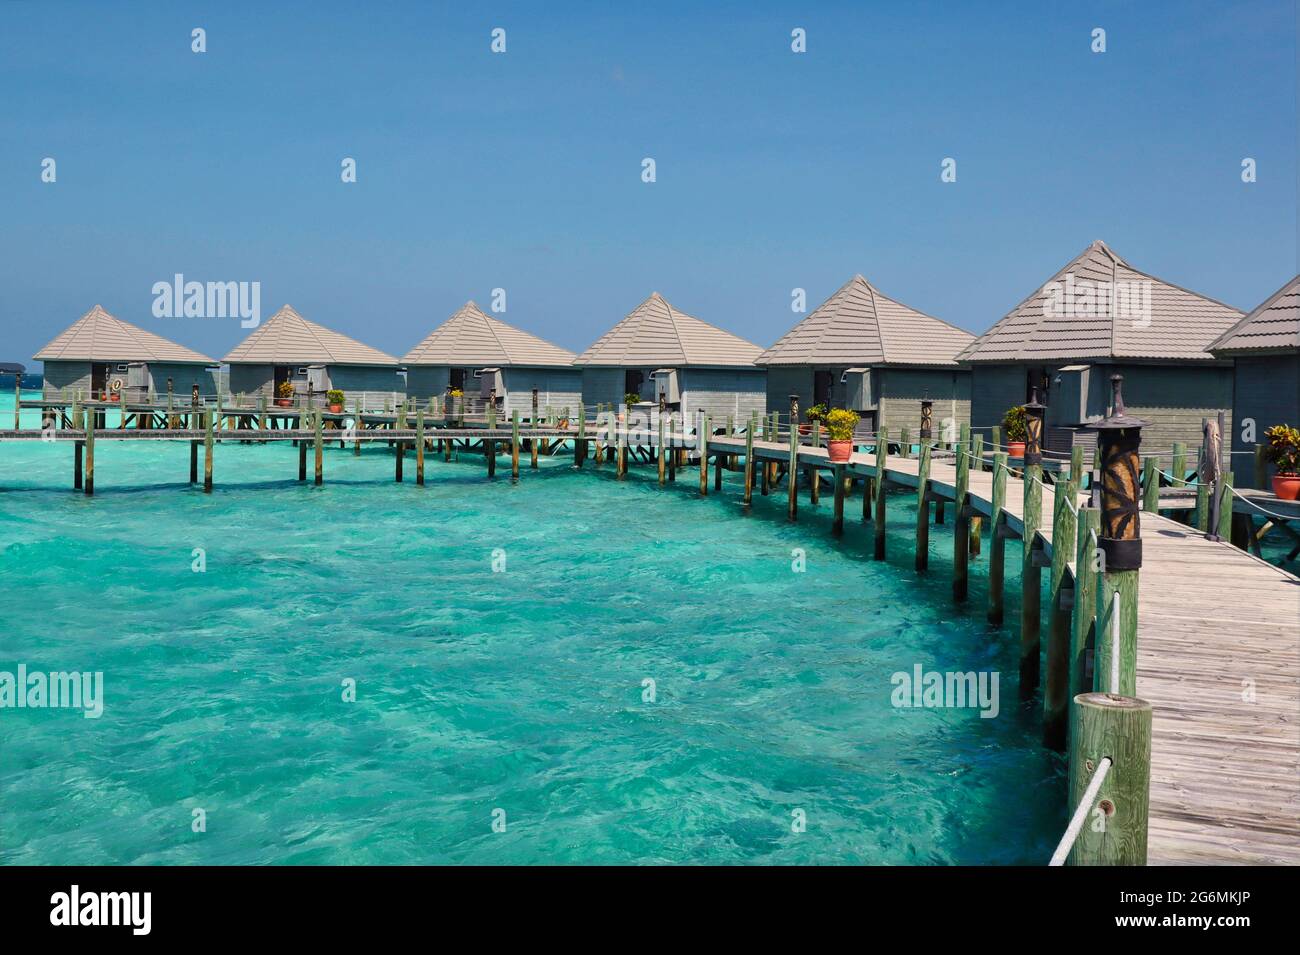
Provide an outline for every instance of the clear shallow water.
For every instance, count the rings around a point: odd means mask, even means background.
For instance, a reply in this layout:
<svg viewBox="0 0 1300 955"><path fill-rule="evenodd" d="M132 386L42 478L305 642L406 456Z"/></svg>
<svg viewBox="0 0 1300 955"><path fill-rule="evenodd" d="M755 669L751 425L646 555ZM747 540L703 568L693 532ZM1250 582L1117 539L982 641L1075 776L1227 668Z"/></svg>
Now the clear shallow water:
<svg viewBox="0 0 1300 955"><path fill-rule="evenodd" d="M8 863L395 863L452 862L1043 863L1064 826L1062 762L1039 746L1041 699L1017 702L1015 626L992 632L983 624L983 562L977 563L968 610L949 603L950 525L933 529L930 575L917 581L909 548L914 510L903 496L891 500L890 561L876 564L855 497L842 543L829 537L830 497L789 526L780 495L742 516L736 488L698 501L692 472L666 492L645 472L623 482L555 460L512 487L506 466L488 483L481 458L427 464L428 487L393 484L391 453L326 450L324 488L297 485L294 448L219 445L212 496L189 487L186 446L99 443L95 498L71 492L71 447L0 444L0 668L103 670L106 702L98 721L68 710L0 710L0 861ZM925 669L1001 671L1001 715L982 720L975 709L894 709L890 674ZM192 809L207 811L207 833L191 832ZM807 573L791 572L791 549L806 551ZM193 548L206 549L206 573L191 572ZM357 680L357 702L341 701L343 679ZM641 701L645 678L656 681L657 702ZM806 812L807 831L791 832L793 810ZM495 808L506 810L506 832L491 831ZM496 548L505 550L505 572L491 570Z"/></svg>

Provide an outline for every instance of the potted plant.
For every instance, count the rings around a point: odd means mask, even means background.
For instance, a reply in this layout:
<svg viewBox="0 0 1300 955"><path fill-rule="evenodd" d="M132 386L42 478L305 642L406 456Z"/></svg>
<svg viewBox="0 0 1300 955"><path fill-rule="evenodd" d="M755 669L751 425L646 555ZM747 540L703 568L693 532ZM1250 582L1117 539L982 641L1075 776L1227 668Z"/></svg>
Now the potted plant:
<svg viewBox="0 0 1300 955"><path fill-rule="evenodd" d="M343 391L339 389L331 389L327 391L326 397L328 409L331 413L337 414L342 412L345 396Z"/></svg>
<svg viewBox="0 0 1300 955"><path fill-rule="evenodd" d="M807 435L811 433L813 422L824 422L828 411L827 406L822 403L817 403L809 407L805 413L805 417L808 423L804 424L800 424L799 429L801 435Z"/></svg>
<svg viewBox="0 0 1300 955"><path fill-rule="evenodd" d="M295 391L291 381L285 380L276 387L275 405L279 407L291 407Z"/></svg>
<svg viewBox="0 0 1300 955"><path fill-rule="evenodd" d="M1267 444L1265 452L1266 459L1275 466L1276 472L1272 478L1273 492L1279 498L1285 500L1296 500L1300 495L1300 429L1283 424L1268 429L1265 433Z"/></svg>
<svg viewBox="0 0 1300 955"><path fill-rule="evenodd" d="M1003 438L1006 442L1009 458L1024 458L1028 433L1028 413L1023 406L1014 406L1006 412L1002 424Z"/></svg>
<svg viewBox="0 0 1300 955"><path fill-rule="evenodd" d="M829 459L831 463L840 464L848 463L852 454L854 430L859 419L858 412L845 409L832 409L822 417L827 430Z"/></svg>

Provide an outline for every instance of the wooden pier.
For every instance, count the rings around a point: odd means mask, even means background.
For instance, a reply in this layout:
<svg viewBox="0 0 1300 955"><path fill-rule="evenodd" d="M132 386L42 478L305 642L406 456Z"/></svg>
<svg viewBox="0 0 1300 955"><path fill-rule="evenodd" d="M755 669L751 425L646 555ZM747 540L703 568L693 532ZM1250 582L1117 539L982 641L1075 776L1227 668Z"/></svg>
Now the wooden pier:
<svg viewBox="0 0 1300 955"><path fill-rule="evenodd" d="M640 462L667 485L695 458L700 496L721 491L723 470L743 470L743 500L775 491L784 479L787 516L798 520L801 490L816 502L827 475L833 533L844 533L846 502L855 489L862 497L860 524L872 524L877 559L885 557L888 492L911 493L918 503L916 568L925 575L929 523L946 504L955 521L953 598L968 599L966 582L971 555L979 553L978 525L987 527L989 575L988 619L1002 625L1004 541L1022 539L1021 693L1027 696L1044 684L1044 742L1061 749L1078 695L1105 688L1104 660L1120 671L1126 640L1131 695L1149 702L1153 715L1146 859L1153 863L1300 863L1300 579L1245 551L1162 515L1160 489L1147 495L1142 531L1146 559L1129 591L1081 562L1097 520L1083 491L1082 457L1056 465L1055 481L1035 469L1011 468L1004 453L986 454L966 432L954 447L885 438L841 464L831 463L827 450L766 418L718 435L706 424L697 435L672 424L630 433L581 416L563 428L547 422L465 422L401 410L365 418L361 429L304 408L286 428L214 427L215 409L195 409L192 428L0 430L0 441L53 439L75 445L79 487L85 447L85 493L93 490L93 445L104 440L189 442L191 482L196 480L196 449L204 447L205 490L212 487L214 447L225 441L292 441L300 447L298 478L306 481L306 448L314 449L316 484L323 481L322 447L333 441L384 443L393 448L396 480L402 480L406 450L415 451L417 484L422 484L427 455L450 457L453 445L483 453L489 475L503 453L517 481L521 449L548 454L572 450L574 467L610 460L619 479ZM1196 505L1175 494L1167 496L1168 512L1183 513ZM1107 618L1116 592L1126 600L1124 620ZM257 411L224 414L226 422L255 420ZM1046 607L1039 608L1041 572L1049 573ZM1233 502L1225 493L1224 531L1232 524ZM1098 660L1095 677L1084 678L1088 652ZM59 423L73 423L84 407Z"/></svg>

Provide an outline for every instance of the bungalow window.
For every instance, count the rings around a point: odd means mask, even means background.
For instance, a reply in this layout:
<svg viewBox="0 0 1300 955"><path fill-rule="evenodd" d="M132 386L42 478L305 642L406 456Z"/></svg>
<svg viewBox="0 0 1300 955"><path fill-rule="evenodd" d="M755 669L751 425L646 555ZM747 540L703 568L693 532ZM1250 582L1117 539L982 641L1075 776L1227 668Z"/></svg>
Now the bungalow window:
<svg viewBox="0 0 1300 955"><path fill-rule="evenodd" d="M450 368L449 385L450 389L464 391L465 377L465 368Z"/></svg>

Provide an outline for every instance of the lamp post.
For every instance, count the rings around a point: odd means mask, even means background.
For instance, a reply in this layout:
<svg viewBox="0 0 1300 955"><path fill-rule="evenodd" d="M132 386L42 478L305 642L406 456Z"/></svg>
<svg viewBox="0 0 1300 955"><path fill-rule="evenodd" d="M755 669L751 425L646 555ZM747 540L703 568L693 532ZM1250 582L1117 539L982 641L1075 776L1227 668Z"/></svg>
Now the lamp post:
<svg viewBox="0 0 1300 955"><path fill-rule="evenodd" d="M1024 459L1024 463L1027 467L1032 465L1039 466L1042 462L1042 444L1045 406L1038 401L1038 388L1036 384L1032 387L1030 401L1023 406L1027 414L1026 427L1026 447Z"/></svg>
<svg viewBox="0 0 1300 955"><path fill-rule="evenodd" d="M1142 564L1140 450L1142 421L1126 415L1122 393L1122 375L1112 375L1112 415L1090 426L1097 433L1101 466L1100 487L1100 529L1097 540L1104 559L1104 572L1098 592L1096 671L1095 689L1132 697L1136 691L1136 637L1139 570Z"/></svg>

